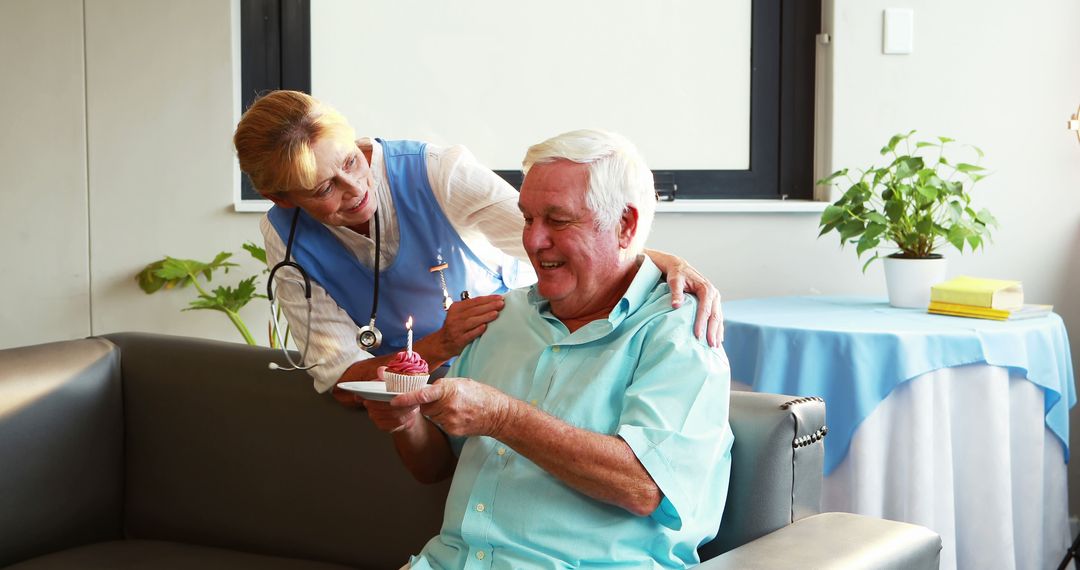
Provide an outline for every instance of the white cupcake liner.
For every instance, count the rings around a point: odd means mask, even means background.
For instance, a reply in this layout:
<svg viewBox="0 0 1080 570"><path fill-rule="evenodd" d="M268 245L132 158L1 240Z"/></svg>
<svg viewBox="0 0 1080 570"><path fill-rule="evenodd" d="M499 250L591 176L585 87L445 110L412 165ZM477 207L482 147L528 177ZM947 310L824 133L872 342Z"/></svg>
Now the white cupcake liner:
<svg viewBox="0 0 1080 570"><path fill-rule="evenodd" d="M403 393L418 390L427 384L430 374L416 375L412 375L402 374L384 371L382 375L388 392Z"/></svg>

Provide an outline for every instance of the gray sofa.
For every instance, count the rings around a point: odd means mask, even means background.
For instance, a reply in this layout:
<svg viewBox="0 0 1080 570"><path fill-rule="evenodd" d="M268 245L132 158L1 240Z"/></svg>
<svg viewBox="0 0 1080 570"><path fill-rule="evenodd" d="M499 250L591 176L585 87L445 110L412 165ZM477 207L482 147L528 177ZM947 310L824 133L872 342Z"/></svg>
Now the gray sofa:
<svg viewBox="0 0 1080 570"><path fill-rule="evenodd" d="M221 342L138 333L125 333L0 351L0 565L21 569L70 568L266 568L397 568L438 531L447 484L427 486L416 483L400 465L389 439L356 411L314 393L305 373L267 371L267 363L280 355L271 350ZM941 539L922 527L840 513L817 514L820 494L824 405L819 401L761 394L734 393L730 418L736 438L730 496L718 539L702 547L705 568L936 568Z"/></svg>

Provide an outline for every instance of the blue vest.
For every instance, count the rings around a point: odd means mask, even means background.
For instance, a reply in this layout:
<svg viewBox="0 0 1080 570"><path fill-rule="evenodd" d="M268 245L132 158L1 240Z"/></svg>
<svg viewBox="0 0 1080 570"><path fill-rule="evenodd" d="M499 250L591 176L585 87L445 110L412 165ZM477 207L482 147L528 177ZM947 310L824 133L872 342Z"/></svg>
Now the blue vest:
<svg viewBox="0 0 1080 570"><path fill-rule="evenodd" d="M398 253L389 267L381 267L378 310L376 324L383 334L383 344L372 352L378 356L403 350L407 342L406 319L413 317L414 341L440 329L445 319L442 290L438 274L429 271L431 267L447 262L449 267L443 271L451 297L456 300L461 291L468 290L472 296L497 294L532 282L531 272L514 258L505 255L501 266L489 267L472 252L453 228L433 194L429 183L426 162L426 143L414 141L384 141L377 139L382 145L391 197L396 210L400 242ZM291 257L304 268L312 280L322 286L359 327L369 324L375 272L360 262L323 224L300 211ZM283 242L287 242L294 210L275 206L266 214Z"/></svg>

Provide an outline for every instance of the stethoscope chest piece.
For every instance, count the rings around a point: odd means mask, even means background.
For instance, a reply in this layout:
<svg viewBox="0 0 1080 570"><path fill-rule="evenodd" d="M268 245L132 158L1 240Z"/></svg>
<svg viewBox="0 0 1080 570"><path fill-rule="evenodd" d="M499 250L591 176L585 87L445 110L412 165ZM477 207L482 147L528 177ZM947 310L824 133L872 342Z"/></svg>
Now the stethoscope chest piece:
<svg viewBox="0 0 1080 570"><path fill-rule="evenodd" d="M369 325L359 328L356 337L357 343L360 347L366 350L377 348L381 345L382 339L382 333L375 325L375 320L371 319Z"/></svg>

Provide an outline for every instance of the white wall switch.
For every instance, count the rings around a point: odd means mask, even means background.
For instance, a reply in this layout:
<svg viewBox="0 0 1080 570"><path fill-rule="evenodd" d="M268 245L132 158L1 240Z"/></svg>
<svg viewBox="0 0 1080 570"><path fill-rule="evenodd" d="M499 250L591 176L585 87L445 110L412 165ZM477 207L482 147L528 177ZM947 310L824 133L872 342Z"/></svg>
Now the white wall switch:
<svg viewBox="0 0 1080 570"><path fill-rule="evenodd" d="M882 50L884 54L910 54L913 50L913 9L907 8L885 8L883 18L883 43Z"/></svg>

